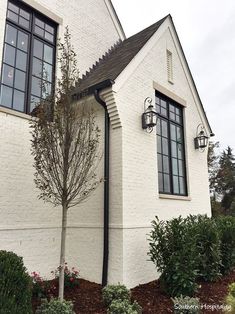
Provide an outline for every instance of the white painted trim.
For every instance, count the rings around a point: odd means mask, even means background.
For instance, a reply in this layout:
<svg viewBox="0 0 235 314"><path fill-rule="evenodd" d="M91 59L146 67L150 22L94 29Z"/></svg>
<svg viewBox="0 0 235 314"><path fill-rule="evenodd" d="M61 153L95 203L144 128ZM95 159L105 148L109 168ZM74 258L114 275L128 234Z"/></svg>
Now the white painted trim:
<svg viewBox="0 0 235 314"><path fill-rule="evenodd" d="M158 83L154 81L153 82L153 88L163 94L180 104L184 107L187 107L187 103L186 100L180 97L163 86Z"/></svg>
<svg viewBox="0 0 235 314"><path fill-rule="evenodd" d="M193 199L189 196L183 196L171 195L163 194L159 194L159 198L162 199L176 200L183 201L190 201Z"/></svg>
<svg viewBox="0 0 235 314"><path fill-rule="evenodd" d="M106 6L110 15L114 25L121 40L127 39L126 38L125 34L120 24L120 22L116 13L114 9L113 10L113 6L110 2L110 0L104 0Z"/></svg>
<svg viewBox="0 0 235 314"><path fill-rule="evenodd" d="M34 9L38 10L38 11L54 21L58 24L62 25L63 23L63 18L57 15L50 10L38 3L37 1L33 0L23 0L23 2L27 4L33 8Z"/></svg>
<svg viewBox="0 0 235 314"><path fill-rule="evenodd" d="M0 106L0 113L5 113L6 115L10 115L24 119L29 120L31 120L32 117L29 115L15 110L8 108L7 108Z"/></svg>

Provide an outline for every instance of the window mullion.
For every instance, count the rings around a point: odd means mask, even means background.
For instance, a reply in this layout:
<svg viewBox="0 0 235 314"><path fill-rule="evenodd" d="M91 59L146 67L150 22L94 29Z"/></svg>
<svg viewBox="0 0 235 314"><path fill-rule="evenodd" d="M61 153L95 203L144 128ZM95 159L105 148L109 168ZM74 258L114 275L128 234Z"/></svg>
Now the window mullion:
<svg viewBox="0 0 235 314"><path fill-rule="evenodd" d="M172 164L172 158L171 141L171 137L170 124L169 103L167 100L167 115L168 131L168 143L169 159L169 164L170 180L170 184L171 194L174 194L173 187L173 181Z"/></svg>

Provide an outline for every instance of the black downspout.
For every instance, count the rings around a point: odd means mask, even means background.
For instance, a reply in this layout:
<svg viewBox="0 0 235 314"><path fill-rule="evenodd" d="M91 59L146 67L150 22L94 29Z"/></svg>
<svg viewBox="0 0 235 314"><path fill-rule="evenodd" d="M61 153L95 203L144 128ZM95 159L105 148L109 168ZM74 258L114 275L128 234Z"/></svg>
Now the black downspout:
<svg viewBox="0 0 235 314"><path fill-rule="evenodd" d="M109 117L106 104L100 97L100 89L95 89L94 92L94 96L96 100L99 104L101 104L105 111L105 129L104 152L104 221L103 244L103 258L102 281L102 285L103 287L107 285L108 275L108 271L109 249L109 156L110 134L110 124Z"/></svg>

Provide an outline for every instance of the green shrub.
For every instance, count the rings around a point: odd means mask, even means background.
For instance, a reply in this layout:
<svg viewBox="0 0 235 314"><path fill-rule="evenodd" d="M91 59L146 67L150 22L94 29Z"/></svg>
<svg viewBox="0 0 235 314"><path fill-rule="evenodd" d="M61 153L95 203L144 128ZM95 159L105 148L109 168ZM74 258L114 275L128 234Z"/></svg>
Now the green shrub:
<svg viewBox="0 0 235 314"><path fill-rule="evenodd" d="M23 263L23 259L12 252L0 251L0 305L1 313L17 314L21 313L26 314L32 313L31 296L32 298L32 282L30 276L29 276Z"/></svg>
<svg viewBox="0 0 235 314"><path fill-rule="evenodd" d="M206 216L202 215L196 216L189 216L187 219L189 224L191 224L191 228L193 229L193 233L195 237L197 254L198 270L198 277L206 281L214 281L220 277L221 273L220 274L221 261L220 244L220 240L219 233L217 229L217 226L214 220Z"/></svg>
<svg viewBox="0 0 235 314"><path fill-rule="evenodd" d="M226 274L230 272L233 268L235 265L235 217L225 216L221 216L215 219L215 221L219 233L221 244L220 243L221 258L221 265L220 269L222 274Z"/></svg>
<svg viewBox="0 0 235 314"><path fill-rule="evenodd" d="M234 314L235 312L235 283L231 283L233 284L229 285L229 292L227 297L226 298L226 304L228 308L226 312L227 313Z"/></svg>
<svg viewBox="0 0 235 314"><path fill-rule="evenodd" d="M172 300L174 304L174 313L177 314L199 314L200 312L200 308L199 299L197 298L193 298L187 297L189 296L184 297L181 295L180 297L176 297L172 299Z"/></svg>
<svg viewBox="0 0 235 314"><path fill-rule="evenodd" d="M141 308L136 301L131 304L128 300L124 300L116 299L117 300L113 300L109 307L108 312L110 314L138 314L142 313L142 309Z"/></svg>
<svg viewBox="0 0 235 314"><path fill-rule="evenodd" d="M52 299L48 302L45 298L42 302L41 306L36 310L36 314L75 314L75 312L73 310L73 303L70 301L61 301L58 299Z"/></svg>
<svg viewBox="0 0 235 314"><path fill-rule="evenodd" d="M148 255L155 265L158 271L162 273L160 277L160 283L165 292L172 296L188 295L192 296L196 290L197 286L196 284L197 268L197 257L195 235L193 234L194 230L188 220L181 217L175 218L169 221L160 221L156 216L156 220L152 222L152 229L149 236L150 248Z"/></svg>
<svg viewBox="0 0 235 314"><path fill-rule="evenodd" d="M126 285L117 284L119 285L109 285L104 288L103 287L102 293L104 302L106 306L109 306L112 302L114 300L124 301L125 300L130 301L130 294L129 290L124 286Z"/></svg>

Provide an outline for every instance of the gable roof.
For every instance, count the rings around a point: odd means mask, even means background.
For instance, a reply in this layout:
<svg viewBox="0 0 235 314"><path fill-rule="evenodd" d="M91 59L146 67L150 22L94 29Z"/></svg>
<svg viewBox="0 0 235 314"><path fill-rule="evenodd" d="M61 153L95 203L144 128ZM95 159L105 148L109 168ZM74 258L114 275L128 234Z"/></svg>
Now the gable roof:
<svg viewBox="0 0 235 314"><path fill-rule="evenodd" d="M79 82L79 92L83 91L87 89L91 86L108 79L115 80L119 75L126 67L135 56L142 48L158 29L168 16L167 16L147 28L136 34L128 38L123 41L119 42L115 45L91 68L89 72L87 72Z"/></svg>
<svg viewBox="0 0 235 314"><path fill-rule="evenodd" d="M186 58L180 41L171 16L169 13L168 15L152 25L136 34L128 38L123 41L120 41L110 48L108 52L104 55L94 64L92 68L90 68L78 83L78 87L75 90L73 96L75 100L80 95L86 95L90 87L98 86L100 88L104 88L104 86L111 86L119 75L128 65L131 61L144 46L148 41L156 32L165 20L169 17L171 21L174 30L182 52L187 68L200 103L201 108L203 112L205 119L210 131L210 136L214 136L214 134L211 127L201 100L194 80Z"/></svg>

